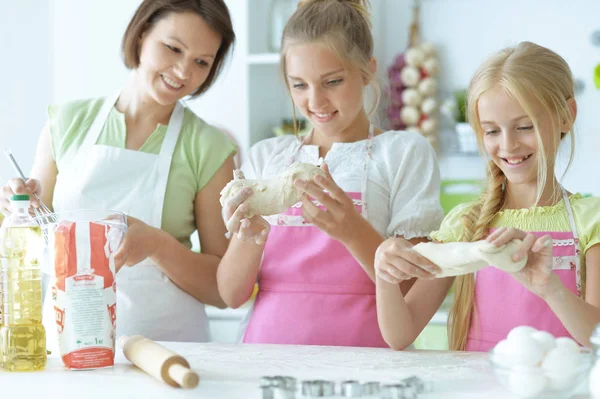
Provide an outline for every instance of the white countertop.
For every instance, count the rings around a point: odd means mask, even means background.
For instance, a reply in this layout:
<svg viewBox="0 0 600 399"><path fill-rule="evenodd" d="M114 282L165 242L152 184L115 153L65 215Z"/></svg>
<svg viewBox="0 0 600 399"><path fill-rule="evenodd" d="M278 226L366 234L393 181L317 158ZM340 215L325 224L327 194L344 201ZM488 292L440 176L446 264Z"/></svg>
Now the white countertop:
<svg viewBox="0 0 600 399"><path fill-rule="evenodd" d="M258 399L262 397L259 382L260 377L279 375L296 377L300 380L313 379L326 379L338 382L351 379L389 383L414 375L435 383L435 391L418 398L507 399L512 397L496 382L484 353L418 351L395 352L388 349L303 346L206 344L188 343L162 343L167 347L186 357L194 370L200 374L200 385L191 391L168 387L131 365L118 350L115 368L85 371L71 371L64 369L58 355L54 354L49 357L46 370L32 373L18 373L0 372L0 397L36 398L87 399L174 398L203 398ZM570 398L585 399L588 395L577 395Z"/></svg>

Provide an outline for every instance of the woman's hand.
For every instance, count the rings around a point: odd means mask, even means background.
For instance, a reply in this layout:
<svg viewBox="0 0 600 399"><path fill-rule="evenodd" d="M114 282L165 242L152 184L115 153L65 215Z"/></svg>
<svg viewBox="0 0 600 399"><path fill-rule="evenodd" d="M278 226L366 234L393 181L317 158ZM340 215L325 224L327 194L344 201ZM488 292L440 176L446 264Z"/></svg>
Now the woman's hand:
<svg viewBox="0 0 600 399"><path fill-rule="evenodd" d="M512 274L515 278L518 281L529 290L542 298L552 291L552 286L560 281L555 273L552 273L553 261L552 238L548 235L538 237L537 235L512 228L500 228L490 235L487 239L487 241L499 247L506 244L514 239L520 239L522 242L518 250L513 256L513 261L518 261L525 256L529 257L527 263L521 271Z"/></svg>
<svg viewBox="0 0 600 399"><path fill-rule="evenodd" d="M304 193L302 197L303 216L308 222L313 224L330 236L347 246L356 241L360 236L364 223L368 223L357 210L352 200L333 180L329 172L327 165L324 163L321 167L327 176L316 175L312 181L295 180L294 185ZM311 198L315 200L322 205L325 209L321 208L312 202Z"/></svg>
<svg viewBox="0 0 600 399"><path fill-rule="evenodd" d="M432 279L437 274L442 271L439 267L412 250L412 244L403 238L389 238L380 245L376 251L374 267L377 277L392 284L397 284L405 280L416 278Z"/></svg>
<svg viewBox="0 0 600 399"><path fill-rule="evenodd" d="M251 188L246 188L227 201L224 207L224 218L228 232L235 235L240 240L254 242L258 245L265 245L270 229L270 224L258 214L250 218L246 218L245 215L248 210L248 206L245 202L252 194ZM234 179L243 179L245 178L241 170L236 170L234 173Z"/></svg>
<svg viewBox="0 0 600 399"><path fill-rule="evenodd" d="M0 211L6 215L11 214L10 199L11 195L21 195L25 194L30 195L31 206L39 207L39 202L34 195L41 196L41 186L39 181L35 179L29 179L25 182L20 178L13 178L7 182L7 184L2 187L0 194Z"/></svg>
<svg viewBox="0 0 600 399"><path fill-rule="evenodd" d="M138 219L128 216L127 219L128 229L121 245L114 257L116 272L123 266L133 266L152 256L157 252L160 245L160 234L166 234L161 230L151 226Z"/></svg>

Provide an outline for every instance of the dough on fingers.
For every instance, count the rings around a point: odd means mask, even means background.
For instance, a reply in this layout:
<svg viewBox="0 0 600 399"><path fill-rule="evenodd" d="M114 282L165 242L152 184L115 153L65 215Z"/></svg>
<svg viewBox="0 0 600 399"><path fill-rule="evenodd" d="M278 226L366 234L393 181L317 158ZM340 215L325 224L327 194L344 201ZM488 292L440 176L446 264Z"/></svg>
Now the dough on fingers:
<svg viewBox="0 0 600 399"><path fill-rule="evenodd" d="M304 163L295 162L286 169L279 175L271 179L265 180L241 179L235 179L231 181L225 186L221 192L220 203L224 206L229 199L233 197L246 188L251 188L253 193L246 202L248 209L244 217L249 218L255 215L267 216L282 213L301 200L302 192L295 187L294 181L298 179L306 181L312 181L315 176L319 174L325 177L325 172L315 165Z"/></svg>
<svg viewBox="0 0 600 399"><path fill-rule="evenodd" d="M510 273L518 272L527 264L527 256L517 262L512 261L512 257L519 247L522 241L515 239L510 242L502 246L498 247L484 240L472 242L434 243L432 242L416 244L412 249L435 264L439 266L443 272L435 276L439 278L468 274L484 268L490 265Z"/></svg>

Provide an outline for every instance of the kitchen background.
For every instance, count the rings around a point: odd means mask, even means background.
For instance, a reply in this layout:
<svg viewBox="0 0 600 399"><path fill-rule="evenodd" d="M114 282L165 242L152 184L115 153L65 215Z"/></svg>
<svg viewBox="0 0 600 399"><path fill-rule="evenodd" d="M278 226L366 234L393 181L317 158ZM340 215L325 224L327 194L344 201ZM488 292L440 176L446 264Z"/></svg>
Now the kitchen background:
<svg viewBox="0 0 600 399"><path fill-rule="evenodd" d="M120 39L127 23L140 0L114 0L92 1L70 0L1 0L4 18L0 26L0 48L4 51L0 60L0 75L5 77L3 94L0 98L0 145L11 150L26 172L30 169L38 136L45 121L47 104L110 94L124 82L128 73L120 60ZM600 157L596 154L600 148L600 91L594 85L594 70L600 62L600 0L421 0L420 5L421 38L436 45L440 61L440 73L437 97L441 104L451 98L454 91L464 89L478 64L489 54L505 46L528 40L551 48L563 56L569 63L578 81L579 112L576 127L576 159L563 182L569 190L600 196ZM240 146L242 158L250 145L273 134L273 128L292 113L280 76L277 54L272 51L270 32L272 3L292 3L296 0L226 0L232 14L238 39L234 54L222 76L206 95L187 103L199 116L231 133ZM379 62L379 81L384 89L389 86L388 69L398 55L406 50L414 0L371 0L375 41L375 55ZM457 145L456 132L450 123L441 123L438 152L442 175L447 184L482 179L485 174L483 158ZM232 341L245 309L220 311L210 309L214 340ZM434 338L422 337L421 347L443 347L439 338L447 316L443 309L436 315L429 330ZM473 193L473 186L461 184L444 192L448 201ZM4 182L14 174L8 162L0 161L0 180ZM385 103L378 114L379 124L386 125Z"/></svg>

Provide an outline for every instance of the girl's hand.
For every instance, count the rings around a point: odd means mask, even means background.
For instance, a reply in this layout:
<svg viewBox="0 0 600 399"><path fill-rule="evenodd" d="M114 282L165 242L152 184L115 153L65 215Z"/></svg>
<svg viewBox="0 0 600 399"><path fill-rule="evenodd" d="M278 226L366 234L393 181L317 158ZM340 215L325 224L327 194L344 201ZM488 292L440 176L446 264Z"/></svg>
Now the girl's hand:
<svg viewBox="0 0 600 399"><path fill-rule="evenodd" d="M409 280L416 277L417 278L431 279L442 270L439 267L412 250L412 244L403 238L389 238L380 245L376 251L374 266L377 277L392 284L397 284L404 280Z"/></svg>
<svg viewBox="0 0 600 399"><path fill-rule="evenodd" d="M533 293L544 299L552 290L551 287L559 281L558 276L552 272L553 262L552 239L549 235L538 237L537 235L512 228L500 228L488 237L487 241L499 247L506 244L514 239L519 239L523 241L517 252L513 256L513 261L518 261L525 256L529 257L527 263L521 271L512 274L520 283Z"/></svg>
<svg viewBox="0 0 600 399"><path fill-rule="evenodd" d="M235 234L238 239L242 241L249 241L254 242L258 245L265 245L270 229L270 224L258 214L250 218L246 218L245 214L248 210L248 206L244 203L252 194L251 188L246 188L227 201L224 207L224 217L228 233ZM236 170L234 173L234 179L243 179L245 178L241 170Z"/></svg>
<svg viewBox="0 0 600 399"><path fill-rule="evenodd" d="M313 181L296 180L294 183L297 188L304 192L302 198L303 216L308 222L313 224L332 237L344 244L348 245L360 237L361 227L364 223L368 223L357 210L352 199L333 181L327 166L324 162L321 168L326 173L326 177L319 175L315 176ZM320 208L312 202L311 197L322 205L325 209Z"/></svg>

